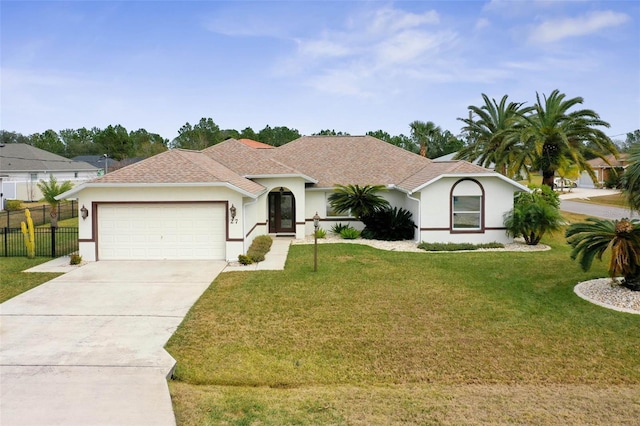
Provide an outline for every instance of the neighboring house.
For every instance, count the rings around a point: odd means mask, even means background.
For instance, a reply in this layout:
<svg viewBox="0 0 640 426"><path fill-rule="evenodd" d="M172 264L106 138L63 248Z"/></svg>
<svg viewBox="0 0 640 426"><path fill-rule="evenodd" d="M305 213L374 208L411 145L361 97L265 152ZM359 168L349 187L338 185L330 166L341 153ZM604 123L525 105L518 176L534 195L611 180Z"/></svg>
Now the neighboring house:
<svg viewBox="0 0 640 426"><path fill-rule="evenodd" d="M381 194L393 205L409 210L417 226L414 240L438 242L510 242L503 224L503 214L513 207L514 193L528 189L496 172L462 161L435 162L369 136L306 136L276 148L256 142L230 139L201 151L176 149L165 152L86 183L64 194L60 198L78 197L78 206L86 208L87 217L79 223L80 253L85 260L132 259L237 259L257 235L292 236L299 239L313 233L313 216L318 212L323 230L329 230L335 223L350 223L361 229L363 225L352 217L335 213L327 200L337 184L383 184L389 190Z"/></svg>
<svg viewBox="0 0 640 426"><path fill-rule="evenodd" d="M75 161L85 162L99 169L100 169L100 175L102 175L106 172L112 171L116 169L115 166L117 161L105 155L83 155L71 158Z"/></svg>
<svg viewBox="0 0 640 426"><path fill-rule="evenodd" d="M583 171L580 176L577 183L578 187L589 188L602 187L616 170L624 170L628 166L627 153L622 153L617 158L613 155L606 156L604 160L600 158L596 158L588 161L596 176L596 182L594 182L586 171Z"/></svg>
<svg viewBox="0 0 640 426"><path fill-rule="evenodd" d="M0 177L2 194L0 202L0 206L4 206L4 199L15 199L25 201L36 201L41 199L42 195L36 184L43 180L48 181L50 176L54 176L59 182L70 181L75 185L97 177L99 169L85 162L74 161L27 144L12 143L0 146Z"/></svg>

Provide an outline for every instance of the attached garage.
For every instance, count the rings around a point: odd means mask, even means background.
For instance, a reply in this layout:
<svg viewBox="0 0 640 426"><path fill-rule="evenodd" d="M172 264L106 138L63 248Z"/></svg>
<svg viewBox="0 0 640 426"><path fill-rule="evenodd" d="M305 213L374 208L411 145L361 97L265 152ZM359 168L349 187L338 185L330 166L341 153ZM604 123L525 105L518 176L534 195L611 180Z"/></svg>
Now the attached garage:
<svg viewBox="0 0 640 426"><path fill-rule="evenodd" d="M98 260L160 260L164 259L219 260L225 259L226 231L225 203L137 203L125 204L98 204Z"/></svg>

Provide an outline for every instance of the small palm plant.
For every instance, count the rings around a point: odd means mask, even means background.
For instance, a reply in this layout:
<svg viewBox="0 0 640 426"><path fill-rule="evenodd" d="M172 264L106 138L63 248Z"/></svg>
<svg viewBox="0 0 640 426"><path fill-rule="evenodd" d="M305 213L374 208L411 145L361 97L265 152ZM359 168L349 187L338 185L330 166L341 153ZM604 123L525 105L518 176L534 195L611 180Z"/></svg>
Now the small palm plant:
<svg viewBox="0 0 640 426"><path fill-rule="evenodd" d="M60 201L56 199L56 197L72 189L73 185L70 181L66 181L61 184L58 184L57 179L51 174L49 181L41 181L37 184L43 196L43 201L47 202L51 207L50 213L51 221L51 227L57 227L58 208Z"/></svg>
<svg viewBox="0 0 640 426"><path fill-rule="evenodd" d="M634 291L640 291L640 221L633 219L610 220L595 218L587 218L585 222L572 224L568 227L565 235L568 242L573 248L571 255L572 260L578 258L581 268L586 271L591 267L594 258L601 260L605 251L610 250L611 254L608 270L610 277L623 276L622 285Z"/></svg>
<svg viewBox="0 0 640 426"><path fill-rule="evenodd" d="M376 193L387 190L384 185L367 185L363 186L355 185L335 185L334 192L330 195L328 199L331 205L337 213L351 213L356 219L361 220L363 216L369 215L379 210L389 206L389 202Z"/></svg>
<svg viewBox="0 0 640 426"><path fill-rule="evenodd" d="M516 194L513 209L504 215L504 224L508 235L515 237L523 236L526 245L537 245L546 232L551 231L555 231L561 228L563 220L559 210L559 200L554 192L547 187L534 187L531 192L521 192Z"/></svg>

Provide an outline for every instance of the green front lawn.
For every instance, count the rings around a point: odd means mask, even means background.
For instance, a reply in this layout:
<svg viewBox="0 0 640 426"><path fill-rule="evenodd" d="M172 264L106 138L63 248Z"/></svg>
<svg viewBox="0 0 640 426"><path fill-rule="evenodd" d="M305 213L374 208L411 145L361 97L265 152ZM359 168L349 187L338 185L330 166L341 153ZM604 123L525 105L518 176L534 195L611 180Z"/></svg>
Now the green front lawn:
<svg viewBox="0 0 640 426"><path fill-rule="evenodd" d="M12 257L4 258L0 258L0 303L1 303L26 291L61 275L60 273L28 273L23 271L51 260L50 258L44 257L40 257L33 259L28 259L25 257Z"/></svg>
<svg viewBox="0 0 640 426"><path fill-rule="evenodd" d="M600 308L575 296L572 289L577 282L606 275L604 264L597 262L592 272L584 273L569 258L569 249L560 233L546 241L554 250L530 253L407 253L380 251L366 246L345 244L323 245L319 248L319 271L313 272L313 246L294 245L290 250L285 271L239 272L221 274L191 310L166 347L179 363L170 387L179 424L350 424L509 423L623 423L640 417L640 366L638 359L640 316Z"/></svg>

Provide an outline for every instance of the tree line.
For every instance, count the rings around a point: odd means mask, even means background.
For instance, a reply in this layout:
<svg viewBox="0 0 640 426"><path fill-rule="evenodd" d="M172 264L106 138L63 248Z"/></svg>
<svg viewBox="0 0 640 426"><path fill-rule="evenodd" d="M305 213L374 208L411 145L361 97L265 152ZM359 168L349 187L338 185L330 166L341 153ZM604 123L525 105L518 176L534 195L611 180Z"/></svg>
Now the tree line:
<svg viewBox="0 0 640 426"><path fill-rule="evenodd" d="M144 129L129 131L122 125L110 125L104 129L96 128L65 129L57 132L52 129L26 136L20 133L0 129L0 143L24 143L69 158L84 155L106 155L116 160L138 157L146 158L172 148L201 150L231 138L240 139L244 138L258 141L273 146L280 146L299 138L303 135L296 129L283 126L272 127L267 125L256 133L250 126L239 131L234 129L222 129L210 118L201 118L199 122L193 125L188 122L178 130L178 136L171 141ZM457 151L464 145L463 140L455 136L448 130L442 130L430 121L426 123L417 121L410 124L411 133L407 136L403 134L393 136L384 130L369 131L367 134L412 152L419 153L421 145L429 144L425 156L434 158ZM330 129L322 129L312 135L349 136L349 133ZM423 125L430 131L425 133Z"/></svg>

